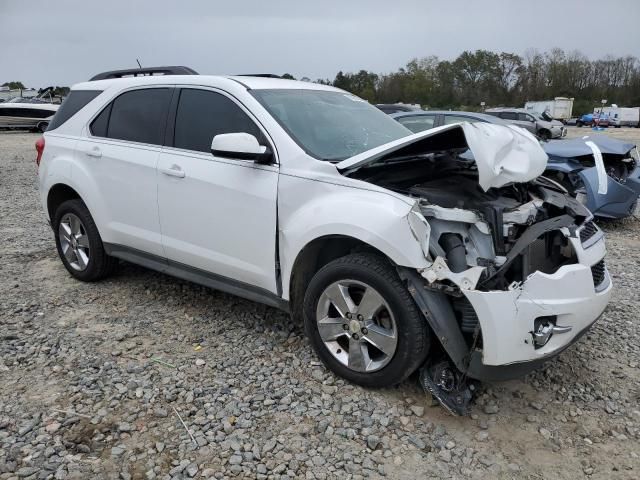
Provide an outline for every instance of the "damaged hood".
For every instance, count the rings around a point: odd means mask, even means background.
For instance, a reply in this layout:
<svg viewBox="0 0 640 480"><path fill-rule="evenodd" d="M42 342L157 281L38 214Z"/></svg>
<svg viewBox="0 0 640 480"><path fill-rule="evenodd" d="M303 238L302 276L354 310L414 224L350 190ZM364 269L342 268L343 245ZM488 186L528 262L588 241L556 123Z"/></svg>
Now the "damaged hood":
<svg viewBox="0 0 640 480"><path fill-rule="evenodd" d="M527 131L515 126L505 126L486 123L469 123L465 122L435 128L396 140L359 154L336 164L339 171L353 170L366 165L390 159L458 149L469 149L477 166L480 186L485 191L495 187L500 187L513 182L520 183L532 180L544 173L547 163L547 155L535 137Z"/></svg>
<svg viewBox="0 0 640 480"><path fill-rule="evenodd" d="M550 156L564 158L578 157L592 154L592 150L586 142L591 141L598 147L602 154L625 155L635 147L635 144L623 141L604 135L592 135L569 140L552 140L546 143L543 147L544 151Z"/></svg>

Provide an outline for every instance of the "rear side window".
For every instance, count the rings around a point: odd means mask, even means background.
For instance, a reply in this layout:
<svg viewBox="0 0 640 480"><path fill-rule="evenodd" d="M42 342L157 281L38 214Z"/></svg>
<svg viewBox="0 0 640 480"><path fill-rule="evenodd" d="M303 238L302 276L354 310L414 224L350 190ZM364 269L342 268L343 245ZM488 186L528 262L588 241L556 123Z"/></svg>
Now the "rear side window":
<svg viewBox="0 0 640 480"><path fill-rule="evenodd" d="M227 133L248 133L254 135L260 143L264 143L262 134L258 127L240 107L224 95L210 91L194 89L182 89L180 96L176 114L173 147L204 152L210 152L212 139L215 135Z"/></svg>
<svg viewBox="0 0 640 480"><path fill-rule="evenodd" d="M509 120L516 120L517 118L517 114L514 112L501 112L499 116L504 119Z"/></svg>
<svg viewBox="0 0 640 480"><path fill-rule="evenodd" d="M401 117L397 120L403 125L413 132L416 133L433 128L435 121L435 116L431 115L417 115L415 116L411 116Z"/></svg>
<svg viewBox="0 0 640 480"><path fill-rule="evenodd" d="M162 145L167 114L171 96L171 90L167 88L155 88L135 90L123 93L112 102L95 118L90 127L91 133L96 136L130 141L149 144Z"/></svg>
<svg viewBox="0 0 640 480"><path fill-rule="evenodd" d="M59 127L100 94L103 91L97 90L72 90L63 102L50 122L47 130L50 131Z"/></svg>

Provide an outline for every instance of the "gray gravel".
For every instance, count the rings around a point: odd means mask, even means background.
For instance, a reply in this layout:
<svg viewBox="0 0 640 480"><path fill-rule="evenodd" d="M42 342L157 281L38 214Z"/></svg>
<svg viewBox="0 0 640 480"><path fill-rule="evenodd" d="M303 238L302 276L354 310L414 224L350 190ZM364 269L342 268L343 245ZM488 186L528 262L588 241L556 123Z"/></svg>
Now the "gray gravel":
<svg viewBox="0 0 640 480"><path fill-rule="evenodd" d="M84 284L71 279L56 256L52 233L46 225L36 194L34 134L1 132L0 143L0 479L37 479L342 478L522 478L539 479L640 478L640 330L637 323L640 310L640 219L604 223L608 236L608 261L616 286L614 299L604 317L581 342L539 371L521 380L483 386L469 418L454 418L428 403L414 378L395 388L375 391L349 385L321 367L297 325L279 311L129 265L123 265L116 277L96 284ZM193 440L178 418L178 413L192 434Z"/></svg>

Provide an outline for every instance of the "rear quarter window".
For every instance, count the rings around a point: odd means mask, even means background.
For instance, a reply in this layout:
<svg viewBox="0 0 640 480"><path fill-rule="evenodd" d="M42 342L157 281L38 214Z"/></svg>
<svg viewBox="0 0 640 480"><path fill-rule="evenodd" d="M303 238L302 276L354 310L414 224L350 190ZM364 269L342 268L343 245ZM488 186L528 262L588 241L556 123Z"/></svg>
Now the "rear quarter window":
<svg viewBox="0 0 640 480"><path fill-rule="evenodd" d="M102 92L101 90L72 90L63 102L49 124L47 131L54 130L62 125Z"/></svg>

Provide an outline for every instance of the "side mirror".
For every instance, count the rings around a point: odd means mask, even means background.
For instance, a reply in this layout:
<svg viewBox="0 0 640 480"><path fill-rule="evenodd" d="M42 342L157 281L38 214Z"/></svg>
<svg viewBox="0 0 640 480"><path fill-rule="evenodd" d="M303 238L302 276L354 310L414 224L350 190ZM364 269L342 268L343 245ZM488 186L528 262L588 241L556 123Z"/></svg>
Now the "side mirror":
<svg viewBox="0 0 640 480"><path fill-rule="evenodd" d="M260 145L255 136L247 133L229 133L227 134L218 134L213 138L211 146L211 153L216 156L234 159L248 160L252 160L258 163L270 163L273 159L273 153L268 147Z"/></svg>

